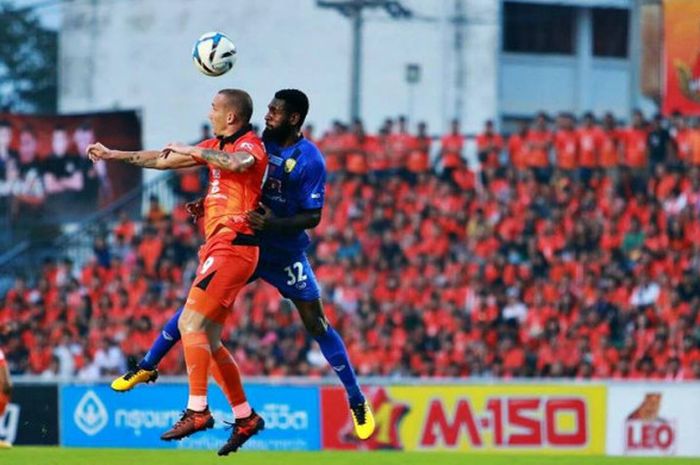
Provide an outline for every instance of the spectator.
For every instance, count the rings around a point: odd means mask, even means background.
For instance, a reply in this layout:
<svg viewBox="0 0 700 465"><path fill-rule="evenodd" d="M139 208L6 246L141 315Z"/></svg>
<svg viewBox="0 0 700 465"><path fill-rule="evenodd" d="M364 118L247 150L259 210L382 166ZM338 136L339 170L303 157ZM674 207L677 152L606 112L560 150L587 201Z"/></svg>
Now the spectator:
<svg viewBox="0 0 700 465"><path fill-rule="evenodd" d="M453 180L453 172L461 168L464 162L462 153L464 142L464 137L461 133L460 128L460 120L454 119L451 123L450 133L442 137L441 142L441 147L439 161L441 166L442 178L445 180Z"/></svg>
<svg viewBox="0 0 700 465"><path fill-rule="evenodd" d="M484 127L484 131L476 137L477 151L479 160L481 165L482 175L482 181L484 185L488 185L490 180L495 176L496 171L500 166L500 156L504 146L503 139L500 134L496 133L494 128L494 124L492 120L487 120Z"/></svg>
<svg viewBox="0 0 700 465"><path fill-rule="evenodd" d="M619 145L612 115L606 116L601 138L600 164L607 170L593 173L588 184L575 176L554 175L552 184L537 183L534 173L508 165L496 170L487 187L478 189L464 164L448 180L426 172L407 180L389 173L378 183L370 168L369 180L346 174L341 166L327 189L328 214L314 231L311 258L318 262L317 275L323 286L328 316L348 336L347 345L360 373L388 376L521 376L642 378L676 380L700 376L700 349L695 329L700 310L700 282L695 271L700 267L700 178L695 170L675 172L665 159L636 191L611 175L617 170ZM0 324L8 327L6 353L12 372L93 379L118 364L106 361L141 355L172 309L181 303L184 282L194 273L198 234L178 205L168 213L155 198L151 215L132 221L123 211L110 222L108 234L93 234L94 257L81 265L51 259L27 281L19 279L0 301ZM257 375L320 374L311 344L298 330L298 323L274 290L260 282L247 287L231 316L237 330L248 337L229 340L244 373ZM182 361L175 350L161 365L163 373L182 374ZM341 156L349 156L350 134L342 128ZM380 136L370 150L380 156L386 151ZM509 143L509 148L522 149L523 145Z"/></svg>
<svg viewBox="0 0 700 465"><path fill-rule="evenodd" d="M671 137L668 130L663 125L663 118L661 114L656 114L651 121L649 128L647 139L650 167L651 171L655 172L657 166L664 163L668 160L672 160L674 157L672 150L673 146L671 142Z"/></svg>
<svg viewBox="0 0 700 465"><path fill-rule="evenodd" d="M551 177L550 154L552 146L552 135L548 128L548 117L546 113L540 112L536 117L533 127L527 134L526 145L527 143L528 165L534 170L536 180L540 183L548 184Z"/></svg>

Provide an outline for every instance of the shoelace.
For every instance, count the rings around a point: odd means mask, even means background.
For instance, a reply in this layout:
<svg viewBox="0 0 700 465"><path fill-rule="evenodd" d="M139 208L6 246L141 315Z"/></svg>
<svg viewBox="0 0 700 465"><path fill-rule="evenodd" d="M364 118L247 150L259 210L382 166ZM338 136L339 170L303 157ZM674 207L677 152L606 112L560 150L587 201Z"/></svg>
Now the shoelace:
<svg viewBox="0 0 700 465"><path fill-rule="evenodd" d="M238 447L240 442L240 438L238 434L240 427L240 425L238 425L234 422L230 422L224 421L225 425L228 425L224 428L228 431L230 429L231 433L227 442L224 447L230 446L234 446Z"/></svg>
<svg viewBox="0 0 700 465"><path fill-rule="evenodd" d="M228 426L225 427L226 430L231 430L236 428L236 426L237 426L235 422L229 422L224 420L224 424Z"/></svg>
<svg viewBox="0 0 700 465"><path fill-rule="evenodd" d="M124 379L128 381L129 380L133 377L141 370L138 366L137 364L134 364L129 366L127 373L124 375Z"/></svg>
<svg viewBox="0 0 700 465"><path fill-rule="evenodd" d="M182 411L182 417L176 423L173 427L174 428L176 428L182 424L184 424L190 417L191 416L187 410L183 410L185 411Z"/></svg>
<svg viewBox="0 0 700 465"><path fill-rule="evenodd" d="M358 404L353 406L351 406L351 411L352 410L358 422L358 424L364 424L366 420L366 414L365 405L363 402L362 404Z"/></svg>

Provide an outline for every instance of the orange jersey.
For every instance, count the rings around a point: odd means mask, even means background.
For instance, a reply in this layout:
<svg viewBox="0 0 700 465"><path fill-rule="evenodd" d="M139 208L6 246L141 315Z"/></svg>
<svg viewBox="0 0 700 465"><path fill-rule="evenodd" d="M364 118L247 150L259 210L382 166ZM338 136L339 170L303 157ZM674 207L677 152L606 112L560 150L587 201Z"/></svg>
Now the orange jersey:
<svg viewBox="0 0 700 465"><path fill-rule="evenodd" d="M617 130L613 129L614 130L606 130L601 133L600 158L600 166L604 168L611 168L617 166L619 163L619 145L620 135Z"/></svg>
<svg viewBox="0 0 700 465"><path fill-rule="evenodd" d="M587 127L581 127L577 132L579 147L579 165L585 168L595 168L599 163L599 153L602 142L602 131L597 127L585 128Z"/></svg>
<svg viewBox="0 0 700 465"><path fill-rule="evenodd" d="M499 164L499 153L503 150L504 142L502 137L498 134L493 134L481 133L476 138L477 149L479 153L484 153L485 157L482 163L485 167L492 168L498 168ZM487 147L491 147L491 149L487 151Z"/></svg>
<svg viewBox="0 0 700 465"><path fill-rule="evenodd" d="M250 129L234 139L226 142L220 148L220 140L215 138L203 141L197 146L231 153L236 152L246 152L251 154L255 160L254 165L242 172L235 172L221 169L209 163L209 187L204 203L204 223L205 235L208 240L216 232L223 228L242 233L252 234L252 230L245 219L246 213L257 208L261 197L262 187L267 170L268 158L263 144L259 137Z"/></svg>
<svg viewBox="0 0 700 465"><path fill-rule="evenodd" d="M449 134L441 137L442 161L443 167L448 168L455 168L461 166L462 162L461 154L464 142L462 134Z"/></svg>
<svg viewBox="0 0 700 465"><path fill-rule="evenodd" d="M528 165L532 167L536 167L540 168L549 166L549 154L546 145L551 144L552 138L550 131L531 130L526 137L527 144L529 145L529 154Z"/></svg>
<svg viewBox="0 0 700 465"><path fill-rule="evenodd" d="M624 162L626 166L634 168L640 168L646 166L647 162L647 131L643 129L629 128L624 133L625 146L624 157Z"/></svg>
<svg viewBox="0 0 700 465"><path fill-rule="evenodd" d="M692 129L688 137L688 143L690 146L690 163L694 165L700 165L700 129Z"/></svg>
<svg viewBox="0 0 700 465"><path fill-rule="evenodd" d="M556 161L558 168L566 170L572 170L578 167L578 141L575 132L560 130L554 134L554 144L556 156Z"/></svg>
<svg viewBox="0 0 700 465"><path fill-rule="evenodd" d="M691 135L691 129L683 129L679 130L675 136L675 141L679 159L687 162L691 160L692 154L692 147L690 135Z"/></svg>
<svg viewBox="0 0 700 465"><path fill-rule="evenodd" d="M528 148L526 141L526 136L519 134L514 134L509 139L508 148L511 164L518 169L524 169L528 167L529 160L528 159L529 155Z"/></svg>

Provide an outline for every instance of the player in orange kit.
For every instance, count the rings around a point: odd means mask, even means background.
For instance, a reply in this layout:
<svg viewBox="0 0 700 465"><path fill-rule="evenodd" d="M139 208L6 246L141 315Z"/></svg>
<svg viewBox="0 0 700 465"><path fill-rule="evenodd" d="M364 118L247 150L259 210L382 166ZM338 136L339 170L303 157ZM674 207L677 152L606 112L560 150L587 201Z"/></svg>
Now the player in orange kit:
<svg viewBox="0 0 700 465"><path fill-rule="evenodd" d="M2 417L5 412L6 407L10 400L11 389L12 389L9 373L4 355L1 349L0 352L0 417ZM0 449L7 448L11 448L11 443L8 441L0 440Z"/></svg>
<svg viewBox="0 0 700 465"><path fill-rule="evenodd" d="M147 168L164 169L176 169L204 165L209 166L209 189L204 201L204 220L206 243L200 248L197 274L189 293L178 325L182 338L189 383L189 397L185 413L175 425L160 437L164 440L181 439L199 431L213 427L214 420L208 408L207 385L210 366L213 375L233 407L239 436L243 433L248 438L264 428L264 421L250 406L245 399L237 366L232 356L220 342L223 325L239 291L244 287L254 271L259 257L258 242L247 220L247 213L258 208L268 161L262 142L253 131L250 122L253 110L252 100L246 92L238 89L224 89L217 93L212 102L209 118L215 138L206 140L194 147L171 143L161 151L126 152L111 150L99 143L89 146L87 150L91 160L119 160Z"/></svg>

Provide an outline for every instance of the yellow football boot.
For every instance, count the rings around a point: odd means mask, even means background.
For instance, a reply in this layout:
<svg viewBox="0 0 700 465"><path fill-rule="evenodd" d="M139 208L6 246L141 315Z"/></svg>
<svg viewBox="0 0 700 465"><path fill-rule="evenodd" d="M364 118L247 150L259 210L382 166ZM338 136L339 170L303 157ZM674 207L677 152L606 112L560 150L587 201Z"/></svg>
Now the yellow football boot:
<svg viewBox="0 0 700 465"><path fill-rule="evenodd" d="M111 384L112 389L118 392L125 392L130 390L138 384L154 382L158 379L158 374L157 370L146 370L136 366L130 369L123 375L115 379Z"/></svg>
<svg viewBox="0 0 700 465"><path fill-rule="evenodd" d="M354 405L350 408L356 434L362 440L368 439L373 433L375 429L375 420L371 409L366 399L363 403Z"/></svg>

